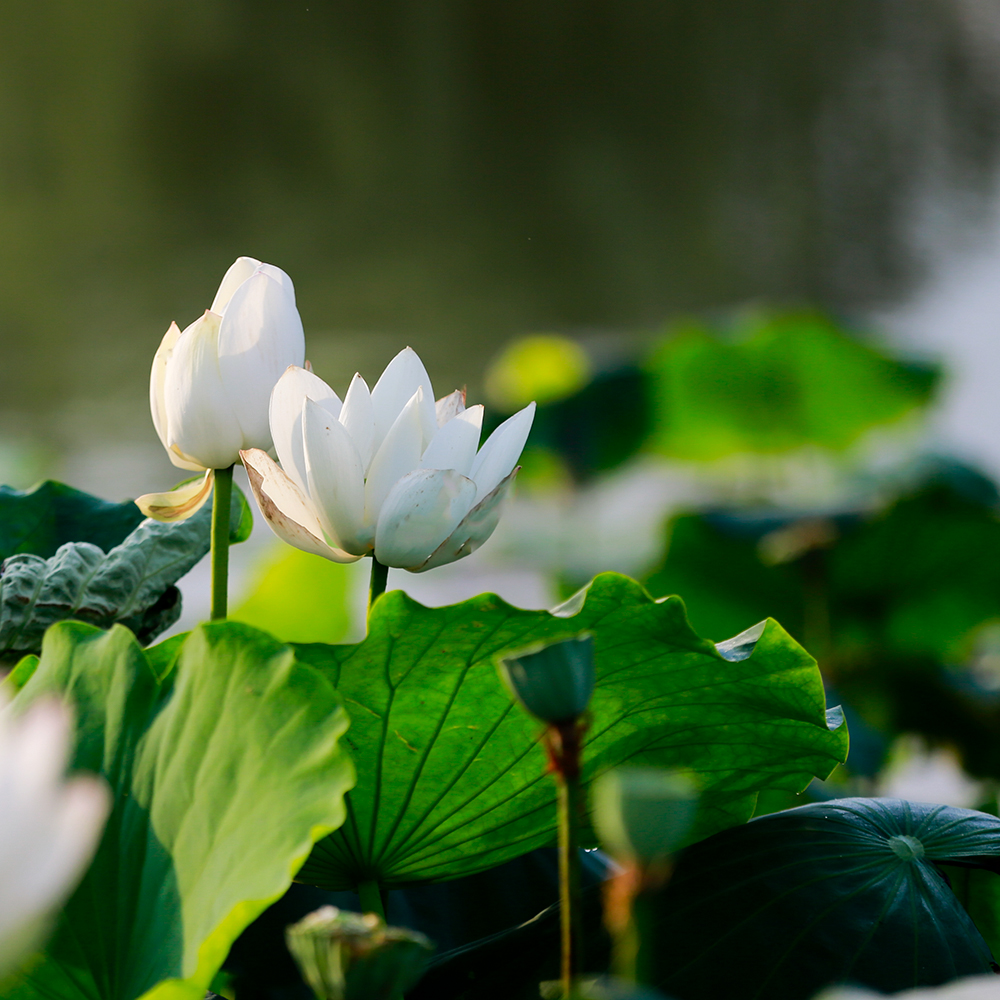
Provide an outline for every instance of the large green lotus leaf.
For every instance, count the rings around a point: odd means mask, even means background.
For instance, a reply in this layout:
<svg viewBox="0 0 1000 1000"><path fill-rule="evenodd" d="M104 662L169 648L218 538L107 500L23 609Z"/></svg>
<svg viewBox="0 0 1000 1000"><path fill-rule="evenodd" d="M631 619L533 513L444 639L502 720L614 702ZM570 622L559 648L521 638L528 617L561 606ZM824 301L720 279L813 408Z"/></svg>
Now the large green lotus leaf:
<svg viewBox="0 0 1000 1000"><path fill-rule="evenodd" d="M343 795L353 782L353 767L339 744L348 720L334 689L318 671L297 661L292 650L265 634L242 624L216 623L196 628L179 647L171 642L169 683L158 684L153 666L130 632L120 626L106 632L71 621L48 631L39 664L14 701L16 707L55 691L76 706L78 737L75 766L104 774L114 794L114 807L94 862L65 908L45 953L4 995L5 1000L165 1000L203 994L237 934L285 890L315 841L343 822Z"/></svg>
<svg viewBox="0 0 1000 1000"><path fill-rule="evenodd" d="M4 561L0 585L0 657L39 652L45 630L57 621L74 618L106 629L117 622L128 626L144 644L174 623L181 614L181 596L174 584L206 555L210 547L211 505L207 504L190 519L175 523L161 523L146 518L121 542L106 553L97 545L84 541L66 542L48 559L29 553L14 554ZM236 487L232 496L230 534L232 542L245 540L253 526L244 494Z"/></svg>
<svg viewBox="0 0 1000 1000"><path fill-rule="evenodd" d="M28 491L19 491L7 486L0 487L0 560L16 553L28 552L47 558L55 554L58 548L67 542L82 541L91 543L106 551L121 543L125 538L143 519L143 515L131 501L112 503L49 479Z"/></svg>
<svg viewBox="0 0 1000 1000"><path fill-rule="evenodd" d="M515 706L498 679L493 659L500 651L589 631L595 636L598 675L585 751L585 779L630 759L694 769L705 786L698 837L748 819L760 788L802 789L814 775L823 777L846 756L847 734L839 718L828 723L821 680L814 661L772 621L718 648L691 631L679 598L654 603L636 582L615 574L603 574L558 613L520 610L489 594L446 608L425 608L398 591L383 596L372 609L367 639L354 646L297 646L299 657L323 669L342 695L353 720L349 744L362 779L348 798L348 819L343 828L317 846L299 879L339 890L374 877L387 887L412 881L446 879L482 870L552 841L555 820L554 787L538 739L540 725Z"/></svg>
<svg viewBox="0 0 1000 1000"><path fill-rule="evenodd" d="M779 452L813 444L834 448L845 448L871 427L895 421L927 402L935 380L932 373L891 360L843 332L822 316L806 313L750 316L725 340L703 325L692 324L674 331L654 350L647 362L652 418L651 447L681 459L709 460L740 452Z"/></svg>
<svg viewBox="0 0 1000 1000"><path fill-rule="evenodd" d="M763 817L692 846L682 856L669 885L655 905L656 985L679 1000L715 1000L720 997L804 1000L829 983L851 980L890 993L909 987L938 984L960 976L988 973L992 967L991 951L937 866L943 862L992 868L1000 864L1000 818L969 810L890 799L848 799L810 805Z"/></svg>

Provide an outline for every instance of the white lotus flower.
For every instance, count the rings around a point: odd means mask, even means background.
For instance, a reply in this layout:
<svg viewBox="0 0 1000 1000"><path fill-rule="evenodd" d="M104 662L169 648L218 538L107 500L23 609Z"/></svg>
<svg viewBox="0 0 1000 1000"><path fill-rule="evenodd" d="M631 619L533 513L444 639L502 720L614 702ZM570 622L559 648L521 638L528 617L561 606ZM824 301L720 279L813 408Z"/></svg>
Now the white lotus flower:
<svg viewBox="0 0 1000 1000"><path fill-rule="evenodd" d="M370 553L384 565L420 572L451 562L471 553L490 537L499 520L501 503L517 471L516 464L531 428L535 407L533 402L498 427L479 450L483 406L464 407L464 392L457 391L435 403L430 380L417 354L408 347L392 360L370 393L362 376L356 374L343 401L319 377L299 367L290 367L276 384L270 405L270 426L281 469L262 450L252 449L241 453L260 509L277 535L294 546L338 562L351 562Z"/></svg>
<svg viewBox="0 0 1000 1000"><path fill-rule="evenodd" d="M268 416L269 399L275 384L288 366L304 363L304 335L291 280L283 270L249 257L240 257L227 271L209 311L182 331L172 322L154 357L150 381L150 402L154 425L172 463L183 469L206 472L202 479L171 492L147 495L136 501L144 513L159 520L182 520L196 512L212 492L213 470L227 468L238 461L241 449L272 447Z"/></svg>
<svg viewBox="0 0 1000 1000"><path fill-rule="evenodd" d="M70 893L93 854L110 808L110 796L104 781L93 776L64 777L70 750L72 725L69 710L57 701L40 701L16 718L0 693L0 977L8 972L41 941L51 914Z"/></svg>

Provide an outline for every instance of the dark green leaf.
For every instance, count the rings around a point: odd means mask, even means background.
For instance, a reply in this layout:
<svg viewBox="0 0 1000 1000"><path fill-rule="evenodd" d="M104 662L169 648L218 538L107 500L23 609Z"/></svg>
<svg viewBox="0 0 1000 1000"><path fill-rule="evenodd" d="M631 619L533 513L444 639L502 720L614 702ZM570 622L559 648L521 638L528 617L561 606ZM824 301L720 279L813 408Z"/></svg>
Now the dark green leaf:
<svg viewBox="0 0 1000 1000"><path fill-rule="evenodd" d="M106 628L117 622L128 626L144 644L169 627L180 616L181 596L174 584L208 553L210 543L211 506L206 505L187 521L169 524L146 519L106 555L98 546L87 542L66 542L49 560L33 554L17 554L6 559L0 579L0 656L39 651L44 631L55 622L72 618ZM246 501L240 490L234 488L231 515L231 530L236 540L244 528Z"/></svg>
<svg viewBox="0 0 1000 1000"><path fill-rule="evenodd" d="M242 490L234 482L231 497L230 538L230 544L236 544L246 541L250 537L253 527L253 517L252 508Z"/></svg>
<svg viewBox="0 0 1000 1000"><path fill-rule="evenodd" d="M630 759L693 769L705 787L697 837L750 818L758 789L772 787L802 789L813 775L824 776L846 755L846 728L827 723L822 685L814 661L772 621L718 649L691 631L679 599L655 604L635 582L614 574L603 574L558 614L516 609L490 594L447 608L427 609L398 592L385 595L373 608L367 639L354 646L301 645L297 655L323 669L340 691L352 716L350 746L363 779L348 800L349 818L343 829L319 845L299 878L331 888L353 888L361 879L378 878L386 887L411 881L443 879L482 870L552 841L555 820L554 791L538 741L539 725L512 703L497 676L493 657L501 652L591 631L596 643L597 679L585 752L585 779Z"/></svg>
<svg viewBox="0 0 1000 1000"><path fill-rule="evenodd" d="M693 626L706 637L721 638L744 622L769 612L779 619L795 639L817 654L833 687L873 726L884 732L918 732L960 748L965 767L974 775L1000 777L1000 704L995 697L998 636L994 628L1000 603L1000 525L993 488L964 469L936 467L925 484L872 516L799 520L714 514L678 517L672 524L665 563L646 583L653 594L683 593ZM829 532L824 544L780 565L765 565L760 555L775 528L786 537L800 531L805 539L823 525ZM871 743L872 753L851 760L856 772L872 774L882 750ZM955 669L970 662L972 671Z"/></svg>
<svg viewBox="0 0 1000 1000"><path fill-rule="evenodd" d="M889 799L843 799L768 815L694 845L685 852L657 906L655 958L659 988L684 1000L716 1000L720 997L804 1000L828 983L850 980L890 993L913 986L938 984L959 976L990 972L992 965L990 950L934 862L996 865L1000 860L1000 819L969 810Z"/></svg>
<svg viewBox="0 0 1000 1000"><path fill-rule="evenodd" d="M765 566L759 556L756 539L729 530L703 515L678 516L670 525L664 564L647 580L646 585L652 595L682 594L693 626L702 634L717 640L731 635L746 623L768 615L777 618L792 635L802 642L803 588L799 567L795 565Z"/></svg>
<svg viewBox="0 0 1000 1000"><path fill-rule="evenodd" d="M902 654L927 654L953 660L961 651L971 629L996 615L1000 602L1000 528L995 497L972 497L955 476L936 472L924 485L871 516L826 520L830 538L823 546L807 550L803 557L777 565L764 565L759 542L773 529L795 530L795 519L761 518L757 521L717 515L681 516L671 524L665 563L647 582L652 594L683 593L694 625L710 637L729 634L732 626L762 611L776 616L800 642L817 599L826 603L834 646L868 643ZM805 531L817 523L814 517L797 522Z"/></svg>
<svg viewBox="0 0 1000 1000"><path fill-rule="evenodd" d="M784 451L811 444L844 449L871 427L897 420L928 401L934 378L928 371L910 368L887 358L852 337L818 314L796 313L745 318L726 340L705 326L692 324L674 331L653 353L647 362L653 411L651 444L656 450L685 459L714 459L731 453Z"/></svg>
<svg viewBox="0 0 1000 1000"><path fill-rule="evenodd" d="M332 687L317 671L296 661L292 651L265 634L237 623L214 623L193 631L180 649L169 688L158 686L152 665L127 629L117 627L106 633L77 622L57 625L47 633L39 666L15 700L15 707L54 692L75 703L79 740L73 765L105 775L116 801L95 860L65 908L43 958L4 994L5 1000L161 1000L203 995L237 934L285 889L315 840L337 826L344 817L343 794L353 781L353 768L338 744L348 720Z"/></svg>
<svg viewBox="0 0 1000 1000"><path fill-rule="evenodd" d="M106 551L121 543L125 538L143 519L143 515L131 501L111 503L49 479L28 491L19 491L6 486L0 487L0 561L15 553L30 553L46 558L53 556L59 547L68 542L89 542Z"/></svg>

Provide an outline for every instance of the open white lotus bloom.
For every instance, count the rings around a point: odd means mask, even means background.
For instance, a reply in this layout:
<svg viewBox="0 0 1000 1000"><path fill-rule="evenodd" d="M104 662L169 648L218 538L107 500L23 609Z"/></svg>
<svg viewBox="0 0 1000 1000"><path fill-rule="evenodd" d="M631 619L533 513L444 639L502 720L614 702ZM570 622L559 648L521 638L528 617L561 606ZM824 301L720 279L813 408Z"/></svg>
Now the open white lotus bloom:
<svg viewBox="0 0 1000 1000"><path fill-rule="evenodd" d="M227 270L210 309L182 331L172 322L154 358L150 377L150 403L155 429L175 467L206 473L202 480L170 492L146 495L136 501L146 515L162 521L182 520L194 514L212 493L213 470L227 468L238 461L241 449L272 447L268 415L269 400L274 386L288 366L304 363L304 333L291 280L281 268L242 256Z"/></svg>
<svg viewBox="0 0 1000 1000"><path fill-rule="evenodd" d="M533 402L500 425L480 449L483 406L465 407L464 392L458 391L435 402L428 374L415 352L407 347L390 362L371 392L362 376L356 374L343 401L319 377L299 367L290 367L275 386L270 405L270 429L281 468L260 448L241 452L260 509L276 534L292 545L337 562L351 562L370 553L383 565L421 572L468 556L490 537L499 520L501 503L517 471L516 465L532 425L535 407Z"/></svg>
<svg viewBox="0 0 1000 1000"><path fill-rule="evenodd" d="M65 779L71 743L72 722L69 710L57 700L38 701L22 715L15 717L0 693L0 978L8 972L39 943L47 928L52 913L70 893L93 854L110 808L110 796L104 781L92 775Z"/></svg>

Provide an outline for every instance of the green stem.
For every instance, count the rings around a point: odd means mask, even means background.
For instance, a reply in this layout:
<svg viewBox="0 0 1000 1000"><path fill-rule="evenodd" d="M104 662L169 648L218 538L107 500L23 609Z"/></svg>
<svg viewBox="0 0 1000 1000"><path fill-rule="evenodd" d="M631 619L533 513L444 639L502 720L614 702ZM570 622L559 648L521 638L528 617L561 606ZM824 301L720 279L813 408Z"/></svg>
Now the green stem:
<svg viewBox="0 0 1000 1000"><path fill-rule="evenodd" d="M227 468L215 470L211 532L211 619L216 620L227 617L229 545L230 531L230 514L233 472L233 465Z"/></svg>
<svg viewBox="0 0 1000 1000"><path fill-rule="evenodd" d="M633 900L632 917L634 940L634 981L641 985L652 985L655 979L656 969L656 942L654 908L655 900L653 892L640 890Z"/></svg>
<svg viewBox="0 0 1000 1000"><path fill-rule="evenodd" d="M578 824L581 799L580 781L577 775L568 776L560 773L557 777L558 791L559 862L562 958L561 973L564 1000L574 1000L578 995L576 982L582 952L581 943L581 899Z"/></svg>
<svg viewBox="0 0 1000 1000"><path fill-rule="evenodd" d="M375 913L384 921L385 915L379 883L376 879L359 882L357 887L362 913Z"/></svg>
<svg viewBox="0 0 1000 1000"><path fill-rule="evenodd" d="M382 564L372 555L372 562L370 583L369 604L369 611L377 598L385 592L387 583L388 571L389 567Z"/></svg>

